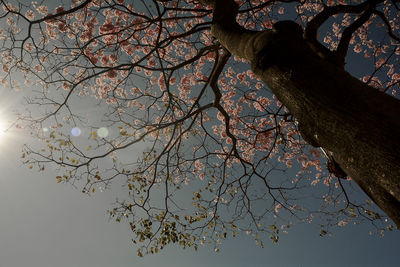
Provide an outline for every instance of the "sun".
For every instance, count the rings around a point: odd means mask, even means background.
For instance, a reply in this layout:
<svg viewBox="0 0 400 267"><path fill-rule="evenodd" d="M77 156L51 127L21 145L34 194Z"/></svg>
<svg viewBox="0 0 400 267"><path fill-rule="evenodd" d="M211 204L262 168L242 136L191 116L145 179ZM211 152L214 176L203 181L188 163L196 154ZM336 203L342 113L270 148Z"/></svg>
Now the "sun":
<svg viewBox="0 0 400 267"><path fill-rule="evenodd" d="M5 147L12 149L16 147L12 144L22 136L16 131L15 125L17 121L17 112L20 107L24 107L21 104L22 97L20 93L10 90L10 88L2 87L0 85L0 94L2 97L0 100L0 156L5 154Z"/></svg>
<svg viewBox="0 0 400 267"><path fill-rule="evenodd" d="M0 138L3 140L7 134L8 137L9 133L10 127L11 126L10 122L8 118L4 116L6 114L0 114Z"/></svg>
<svg viewBox="0 0 400 267"><path fill-rule="evenodd" d="M5 123L4 119L0 117L0 136L2 136L6 133L7 129L8 128L6 123Z"/></svg>

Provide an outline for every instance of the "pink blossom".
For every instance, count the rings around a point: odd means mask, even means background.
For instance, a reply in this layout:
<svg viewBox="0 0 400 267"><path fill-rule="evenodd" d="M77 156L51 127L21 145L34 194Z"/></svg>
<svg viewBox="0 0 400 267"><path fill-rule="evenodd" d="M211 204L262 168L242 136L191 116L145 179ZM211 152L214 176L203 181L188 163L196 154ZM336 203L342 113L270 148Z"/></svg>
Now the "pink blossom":
<svg viewBox="0 0 400 267"><path fill-rule="evenodd" d="M316 179L312 181L311 184L313 186L315 186L320 180L321 179Z"/></svg>
<svg viewBox="0 0 400 267"><path fill-rule="evenodd" d="M42 15L46 15L48 13L48 9L47 6L45 6L41 5L43 6L39 6L35 9Z"/></svg>
<svg viewBox="0 0 400 267"><path fill-rule="evenodd" d="M199 176L200 180L204 180L205 174L206 173L201 173Z"/></svg>
<svg viewBox="0 0 400 267"><path fill-rule="evenodd" d="M43 71L43 66L39 65L35 65L34 68L37 72L39 72Z"/></svg>
<svg viewBox="0 0 400 267"><path fill-rule="evenodd" d="M278 213L279 210L282 206L280 203L276 205L274 211L275 209L275 213Z"/></svg>
<svg viewBox="0 0 400 267"><path fill-rule="evenodd" d="M69 90L70 89L70 85L66 82L65 83L64 81L62 86L64 90Z"/></svg>
<svg viewBox="0 0 400 267"><path fill-rule="evenodd" d="M100 28L100 34L103 34L112 32L115 28L115 26L114 25L110 23L105 23L107 24L102 24L104 25L100 26L99 30Z"/></svg>
<svg viewBox="0 0 400 267"><path fill-rule="evenodd" d="M26 11L25 15L27 19L32 20L34 19L35 15L35 13L31 10L27 10L29 11Z"/></svg>
<svg viewBox="0 0 400 267"><path fill-rule="evenodd" d="M65 9L61 6L55 8L55 13L58 13L56 14L63 12L64 10Z"/></svg>
<svg viewBox="0 0 400 267"><path fill-rule="evenodd" d="M379 68L384 64L385 60L384 58L380 58L375 64L375 67L378 68Z"/></svg>
<svg viewBox="0 0 400 267"><path fill-rule="evenodd" d="M98 57L97 57L93 55L89 57L90 60L95 66L98 62Z"/></svg>
<svg viewBox="0 0 400 267"><path fill-rule="evenodd" d="M194 163L196 169L199 170L203 170L204 169L204 165L200 160L196 160Z"/></svg>
<svg viewBox="0 0 400 267"><path fill-rule="evenodd" d="M117 73L115 70L111 70L107 72L107 77L111 79L112 79L116 78L118 74Z"/></svg>
<svg viewBox="0 0 400 267"><path fill-rule="evenodd" d="M5 65L3 65L2 68L3 72L8 73L9 71L8 67Z"/></svg>
<svg viewBox="0 0 400 267"><path fill-rule="evenodd" d="M105 55L101 57L101 62L103 66L106 66L109 61L109 57L106 55Z"/></svg>

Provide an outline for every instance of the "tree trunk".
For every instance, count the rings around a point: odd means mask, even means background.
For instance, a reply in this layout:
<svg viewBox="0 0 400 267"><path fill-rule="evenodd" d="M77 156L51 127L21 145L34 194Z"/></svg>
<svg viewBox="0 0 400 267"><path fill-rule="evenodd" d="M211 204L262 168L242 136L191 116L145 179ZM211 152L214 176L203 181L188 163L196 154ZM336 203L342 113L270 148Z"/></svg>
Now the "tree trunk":
<svg viewBox="0 0 400 267"><path fill-rule="evenodd" d="M306 141L315 146L319 146L331 152L339 165L400 228L400 119L400 101L373 88L353 77L342 68L331 61L325 60L312 50L306 40L296 38L289 30L269 30L262 32L247 31L236 23L237 7L233 0L219 0L214 3L214 19L212 29L213 36L227 49L233 54L248 60L251 64L253 71L264 81L277 97L290 111L299 123L300 132Z"/></svg>

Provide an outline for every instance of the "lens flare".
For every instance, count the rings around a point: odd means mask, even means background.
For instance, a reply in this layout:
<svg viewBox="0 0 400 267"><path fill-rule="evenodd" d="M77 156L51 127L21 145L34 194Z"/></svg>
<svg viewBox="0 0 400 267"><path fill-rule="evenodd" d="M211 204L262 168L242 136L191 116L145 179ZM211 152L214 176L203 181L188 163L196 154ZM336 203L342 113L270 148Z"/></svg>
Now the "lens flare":
<svg viewBox="0 0 400 267"><path fill-rule="evenodd" d="M107 128L103 127L102 127L98 129L97 132L98 136L102 138L104 138L108 136L109 132Z"/></svg>
<svg viewBox="0 0 400 267"><path fill-rule="evenodd" d="M73 128L70 132L73 136L79 136L81 134L81 130L77 127Z"/></svg>

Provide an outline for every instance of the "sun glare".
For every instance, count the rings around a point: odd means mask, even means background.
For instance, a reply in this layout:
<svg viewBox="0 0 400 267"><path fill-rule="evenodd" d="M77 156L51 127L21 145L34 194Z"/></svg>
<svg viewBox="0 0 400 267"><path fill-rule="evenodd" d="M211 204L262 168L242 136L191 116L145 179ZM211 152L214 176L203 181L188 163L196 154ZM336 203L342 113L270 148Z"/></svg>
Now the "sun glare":
<svg viewBox="0 0 400 267"><path fill-rule="evenodd" d="M0 100L0 145L1 147L0 152L0 156L3 161L3 155L6 155L5 150L6 148L13 149L16 147L11 144L15 144L16 139L20 137L16 131L14 126L15 124L15 117L14 112L16 114L18 108L22 106L20 104L21 99L21 95L13 91L8 88L0 86L0 94L2 97Z"/></svg>
<svg viewBox="0 0 400 267"><path fill-rule="evenodd" d="M4 135L6 132L7 128L6 124L2 118L0 118L0 136Z"/></svg>

